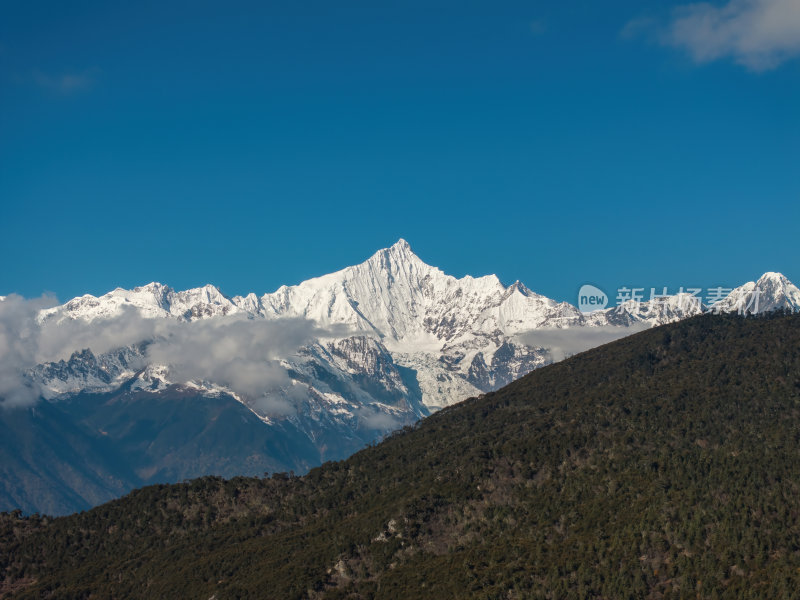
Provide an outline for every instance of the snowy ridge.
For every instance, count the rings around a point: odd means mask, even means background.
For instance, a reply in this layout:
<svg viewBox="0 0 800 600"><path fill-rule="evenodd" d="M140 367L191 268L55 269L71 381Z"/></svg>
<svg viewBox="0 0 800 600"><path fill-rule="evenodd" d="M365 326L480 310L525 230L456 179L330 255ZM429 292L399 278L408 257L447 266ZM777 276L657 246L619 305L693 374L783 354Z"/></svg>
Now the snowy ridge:
<svg viewBox="0 0 800 600"><path fill-rule="evenodd" d="M135 309L139 315L148 318L164 318L171 317L187 321L195 319L232 314L241 310L215 286L209 285L181 292L176 292L167 286L155 282L129 290L118 288L98 298L88 294L71 300L63 305L44 310L40 314L39 318L41 322L51 320L60 321L67 318L84 320L90 322L97 319L107 319L119 316L127 309Z"/></svg>
<svg viewBox="0 0 800 600"><path fill-rule="evenodd" d="M85 295L40 313L40 322L93 321L116 318L131 310L145 319L168 319L185 322L233 316L267 320L294 318L309 320L322 330L336 326L350 332L343 338L323 339L282 360L290 375L292 392L270 392L279 404L303 406L318 417L325 410L342 418L346 411L351 418L360 406L397 405L413 397L402 409L410 420L464 398L500 387L553 359L549 348L527 346L523 341L525 332L593 327L657 326L707 311L694 296L680 294L640 303L632 302L584 315L575 306L537 294L518 281L505 287L495 275L455 278L420 260L403 239L377 252L365 262L257 297L254 293L230 298L211 285L179 292L157 282L129 290L118 288L100 297ZM758 311L781 309L800 310L800 290L779 273L767 273L756 282L745 283L711 308L719 312L732 312L752 303L754 293L759 296ZM81 375L65 376L66 366L39 368L36 376L53 397L84 389L109 389L132 372L103 357L107 367L74 366ZM167 386L189 382L171 382L169 365L147 365L143 352L129 350L141 366L134 389L158 392ZM258 399L241 399L262 418L271 418ZM210 393L228 389L216 382L206 381L192 384Z"/></svg>

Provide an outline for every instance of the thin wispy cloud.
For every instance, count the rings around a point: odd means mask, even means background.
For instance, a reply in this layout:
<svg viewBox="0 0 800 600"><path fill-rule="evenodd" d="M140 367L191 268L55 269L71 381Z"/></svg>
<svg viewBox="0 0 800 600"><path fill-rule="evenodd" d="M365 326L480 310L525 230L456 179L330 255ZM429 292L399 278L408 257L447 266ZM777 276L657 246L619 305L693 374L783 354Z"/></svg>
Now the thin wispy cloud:
<svg viewBox="0 0 800 600"><path fill-rule="evenodd" d="M547 23L544 19L533 19L529 24L530 31L534 36L538 36L542 35L546 33L548 28Z"/></svg>
<svg viewBox="0 0 800 600"><path fill-rule="evenodd" d="M658 21L652 17L638 17L627 22L620 32L620 38L627 40L648 35L658 29Z"/></svg>
<svg viewBox="0 0 800 600"><path fill-rule="evenodd" d="M788 60L800 55L800 0L729 0L724 4L697 3L680 6L673 11L667 23L659 26L656 21L646 18L638 18L629 22L621 32L622 37L632 37L638 34L653 32L660 43L684 50L696 63L703 64L728 58L752 71L758 72L773 69Z"/></svg>
<svg viewBox="0 0 800 600"><path fill-rule="evenodd" d="M34 71L32 75L33 82L39 87L59 94L68 95L91 89L96 82L96 78L98 73L98 69L94 68L76 72L66 72L56 75L45 73L41 71Z"/></svg>
<svg viewBox="0 0 800 600"><path fill-rule="evenodd" d="M647 324L642 323L625 327L621 326L586 327L566 328L544 328L521 333L517 336L517 340L528 346L547 350L552 360L559 361L570 356L619 339L649 328Z"/></svg>

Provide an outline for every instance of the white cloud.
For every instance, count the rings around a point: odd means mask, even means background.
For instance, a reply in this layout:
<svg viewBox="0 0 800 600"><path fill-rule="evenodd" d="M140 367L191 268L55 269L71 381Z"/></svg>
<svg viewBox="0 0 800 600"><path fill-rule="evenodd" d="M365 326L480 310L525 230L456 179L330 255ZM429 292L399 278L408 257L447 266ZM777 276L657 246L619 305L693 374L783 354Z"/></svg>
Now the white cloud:
<svg viewBox="0 0 800 600"><path fill-rule="evenodd" d="M297 407L288 399L274 394L257 398L253 403L253 407L261 414L276 418L290 417L297 413ZM291 390L296 386L289 385L284 389ZM293 397L295 394L291 392L288 394Z"/></svg>
<svg viewBox="0 0 800 600"><path fill-rule="evenodd" d="M65 320L60 322L46 321L37 331L35 364L68 359L74 351L90 348L96 355L150 339L174 323L161 321L154 319L146 319L141 317L134 307L125 307L119 315L110 319L99 319L90 323L80 320Z"/></svg>
<svg viewBox="0 0 800 600"><path fill-rule="evenodd" d="M534 348L545 348L555 362L570 356L613 341L649 328L648 324L635 324L627 327L617 326L561 328L543 328L522 333L517 336L520 342Z"/></svg>
<svg viewBox="0 0 800 600"><path fill-rule="evenodd" d="M37 320L38 311L57 304L55 298L46 297L29 300L13 294L0 301L0 406L10 407L31 405L41 397L41 391L25 373L38 364L66 359L75 351L89 348L96 354L147 341L146 358L150 363L168 365L170 380L179 383L206 381L225 386L243 396L254 400L270 393L270 399L263 400L265 412L277 415L290 414L293 388L286 371L278 362L314 340L346 334L346 328L323 330L304 318L287 318L275 320L250 319L237 315L188 322L144 318L131 308L110 319L99 319L88 323L82 320L46 321L41 325Z"/></svg>
<svg viewBox="0 0 800 600"><path fill-rule="evenodd" d="M363 428L384 431L389 431L398 429L404 424L402 420L395 416L388 413L382 412L372 407L364 407L358 412L358 416L360 424Z"/></svg>
<svg viewBox="0 0 800 600"><path fill-rule="evenodd" d="M800 53L800 0L730 0L725 4L696 3L677 8L661 40L666 44L685 49L696 62L703 63L725 58L729 58L753 71L761 71L771 69Z"/></svg>
<svg viewBox="0 0 800 600"><path fill-rule="evenodd" d="M149 362L168 365L170 379L179 382L194 381L208 381L228 387L238 393L252 399L291 385L288 375L278 361L317 338L327 336L328 332L318 329L311 321L300 318L289 318L270 321L249 319L236 316L227 316L185 323L170 321L157 332L155 340L148 346L147 355ZM285 406L270 406L269 412L285 412Z"/></svg>
<svg viewBox="0 0 800 600"><path fill-rule="evenodd" d="M37 299L27 300L15 294L11 294L0 301L0 404L6 407L25 406L36 402L40 395L40 391L34 382L25 377L25 370L36 364L39 345L39 328L36 322L36 316L41 309L56 305L55 298L44 296Z"/></svg>

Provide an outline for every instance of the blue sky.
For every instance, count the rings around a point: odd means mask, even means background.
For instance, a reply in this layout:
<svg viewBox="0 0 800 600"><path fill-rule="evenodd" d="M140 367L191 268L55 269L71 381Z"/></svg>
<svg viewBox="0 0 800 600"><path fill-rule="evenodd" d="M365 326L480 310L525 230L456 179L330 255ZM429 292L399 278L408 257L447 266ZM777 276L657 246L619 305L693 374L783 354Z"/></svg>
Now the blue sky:
<svg viewBox="0 0 800 600"><path fill-rule="evenodd" d="M619 286L733 286L773 269L800 283L797 231L800 218L800 12L797 0L737 0L701 5L649 1L521 2L45 2L6 0L0 7L0 292L33 297L50 290L61 299L159 280L179 290L212 282L228 294L262 293L358 262L403 236L422 259L455 275L496 273L507 284L519 279L541 294L574 302L579 285L590 281L611 292Z"/></svg>

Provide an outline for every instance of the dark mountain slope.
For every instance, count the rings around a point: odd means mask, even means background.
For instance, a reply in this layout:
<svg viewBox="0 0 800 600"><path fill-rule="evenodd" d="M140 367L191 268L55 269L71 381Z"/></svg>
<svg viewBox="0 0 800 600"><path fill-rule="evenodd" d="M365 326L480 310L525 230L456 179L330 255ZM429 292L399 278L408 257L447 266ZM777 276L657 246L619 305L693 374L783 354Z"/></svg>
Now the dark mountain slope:
<svg viewBox="0 0 800 600"><path fill-rule="evenodd" d="M296 470L304 473L311 464L320 464L320 453L308 437L287 421L268 428L249 410L230 396L209 397L173 386L157 395L128 390L124 387L111 394L83 394L56 402L41 401L34 408L0 409L0 510L21 509L29 513L36 510L50 514L67 514L106 502L142 485L179 481L208 474L225 476L262 474L266 471ZM363 446L363 440L340 439L337 450L353 452Z"/></svg>
<svg viewBox="0 0 800 600"><path fill-rule="evenodd" d="M80 509L87 509L96 504L118 496L143 483L130 469L126 469L117 451L107 440L75 421L61 405L43 402L33 408L0 409L0 485L0 509L38 507L51 514L62 514Z"/></svg>
<svg viewBox="0 0 800 600"><path fill-rule="evenodd" d="M779 315L754 320L710 315L647 331L541 369L499 391L437 413L420 424L342 462L323 465L302 478L198 480L187 484L146 488L85 513L52 520L6 515L0 522L0 559L8 592L19 598L134 597L257 598L640 598L792 598L800 582L800 317Z"/></svg>

